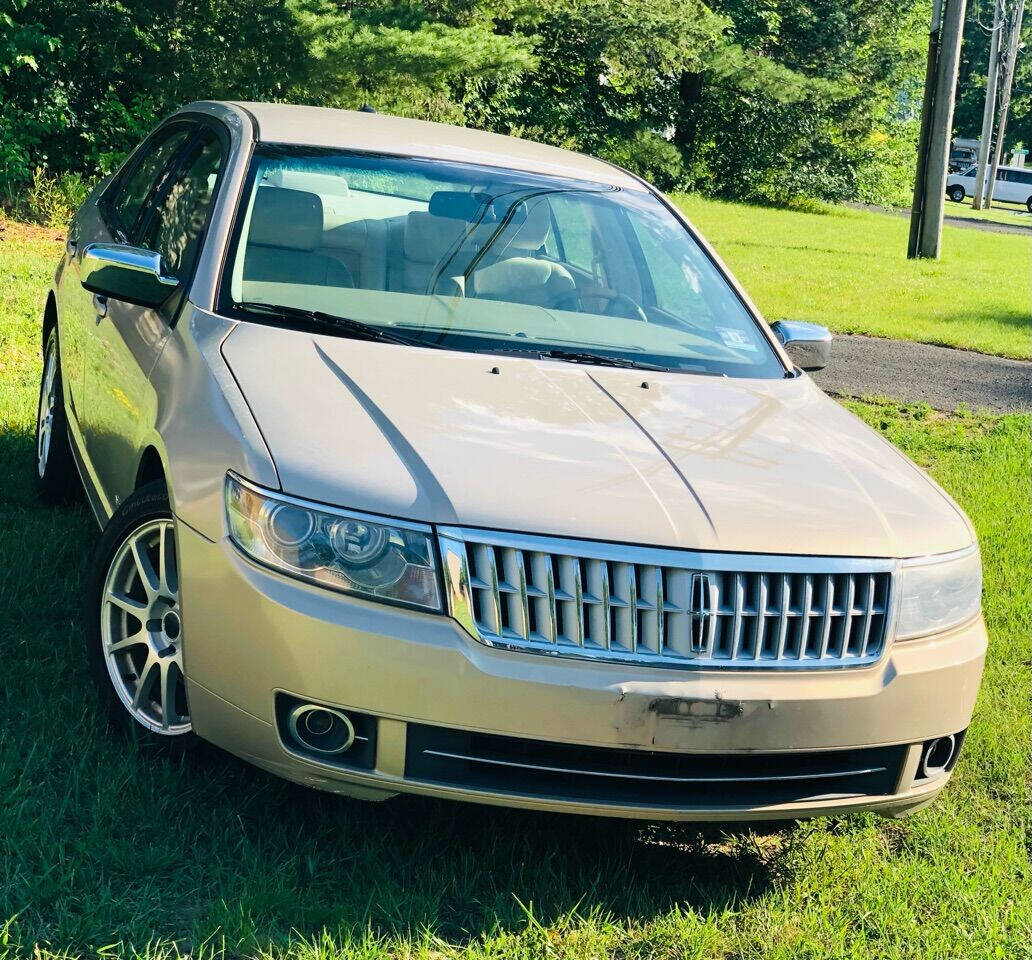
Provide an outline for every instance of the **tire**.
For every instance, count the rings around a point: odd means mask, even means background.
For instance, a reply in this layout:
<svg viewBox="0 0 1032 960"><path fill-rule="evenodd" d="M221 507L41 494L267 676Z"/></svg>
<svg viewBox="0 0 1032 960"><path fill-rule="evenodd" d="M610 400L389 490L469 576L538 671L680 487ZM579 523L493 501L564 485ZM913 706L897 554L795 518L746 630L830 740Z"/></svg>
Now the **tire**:
<svg viewBox="0 0 1032 960"><path fill-rule="evenodd" d="M949 198L954 202L960 203L964 200L966 193L963 187L959 185L955 185L950 187L947 191Z"/></svg>
<svg viewBox="0 0 1032 960"><path fill-rule="evenodd" d="M1026 201L1026 207L1029 212L1032 213L1032 195Z"/></svg>
<svg viewBox="0 0 1032 960"><path fill-rule="evenodd" d="M64 406L60 358L56 325L48 333L44 350L37 412L35 481L38 496L45 503L52 505L66 503L76 498L81 493L81 486L74 462L70 443Z"/></svg>
<svg viewBox="0 0 1032 960"><path fill-rule="evenodd" d="M105 528L93 556L86 596L86 657L102 706L113 725L144 745L168 752L179 752L196 744L189 715L183 668L178 569L175 541L175 523L165 485L157 481L138 490L117 510Z"/></svg>

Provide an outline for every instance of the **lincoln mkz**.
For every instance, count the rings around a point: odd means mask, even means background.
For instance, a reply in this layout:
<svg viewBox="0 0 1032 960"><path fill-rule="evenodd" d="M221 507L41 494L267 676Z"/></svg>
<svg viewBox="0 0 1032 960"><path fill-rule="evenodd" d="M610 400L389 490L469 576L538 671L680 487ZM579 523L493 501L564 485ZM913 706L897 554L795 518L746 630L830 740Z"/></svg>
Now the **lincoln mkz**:
<svg viewBox="0 0 1032 960"><path fill-rule="evenodd" d="M278 105L198 102L168 117L75 215L44 311L36 470L41 497L58 502L82 487L103 530L87 583L86 658L107 713L141 739L176 751L201 737L275 774L326 790L377 800L401 792L493 804L655 820L786 820L869 808L897 816L929 802L950 778L972 714L986 650L979 553L971 524L947 494L898 451L820 390L806 373L827 363L831 336L821 327L785 321L768 325L708 245L670 202L638 177L599 160L520 139L380 115Z"/></svg>

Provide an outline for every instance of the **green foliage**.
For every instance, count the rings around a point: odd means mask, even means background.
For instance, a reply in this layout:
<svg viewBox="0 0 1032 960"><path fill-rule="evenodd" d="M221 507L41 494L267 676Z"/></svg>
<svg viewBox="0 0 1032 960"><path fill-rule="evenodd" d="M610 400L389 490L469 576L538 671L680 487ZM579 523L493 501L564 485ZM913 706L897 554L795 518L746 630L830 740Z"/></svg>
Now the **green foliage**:
<svg viewBox="0 0 1032 960"><path fill-rule="evenodd" d="M675 146L652 131L640 130L629 140L616 140L604 146L598 153L602 158L634 172L664 190L675 189L685 178L685 167L681 153Z"/></svg>
<svg viewBox="0 0 1032 960"><path fill-rule="evenodd" d="M904 201L913 164L914 120L921 77L921 16L907 0L775 0L758 5L750 0L716 0L713 6L733 20L732 44L718 51L708 70L681 83L677 135L689 160L691 185L726 196L780 202L805 195L828 200Z"/></svg>
<svg viewBox="0 0 1032 960"><path fill-rule="evenodd" d="M26 219L49 226L62 227L68 224L77 209L85 200L89 192L89 186L79 174L67 172L55 176L50 176L43 167L36 167L24 196Z"/></svg>
<svg viewBox="0 0 1032 960"><path fill-rule="evenodd" d="M161 116L182 103L205 98L285 100L351 108L368 101L383 111L521 134L601 155L669 188L684 187L781 203L806 198L900 201L909 190L917 86L921 77L922 16L904 0L565 0L238 0L230 4L206 0L0 0L0 198L25 192L37 166L91 177L110 172Z"/></svg>
<svg viewBox="0 0 1032 960"><path fill-rule="evenodd" d="M495 33L492 18L482 15L433 20L428 10L417 4L367 4L364 9L342 7L331 0L289 0L288 5L295 17L298 35L309 55L295 78L295 89L300 97L333 106L355 107L374 100L383 111L459 123L465 118L456 97L464 84L503 83L535 67L530 38Z"/></svg>

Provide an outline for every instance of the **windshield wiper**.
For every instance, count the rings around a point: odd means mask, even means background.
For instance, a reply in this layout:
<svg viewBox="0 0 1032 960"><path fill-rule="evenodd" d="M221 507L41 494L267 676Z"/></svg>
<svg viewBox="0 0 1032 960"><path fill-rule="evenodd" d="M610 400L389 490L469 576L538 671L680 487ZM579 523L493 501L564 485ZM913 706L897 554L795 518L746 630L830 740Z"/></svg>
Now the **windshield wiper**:
<svg viewBox="0 0 1032 960"><path fill-rule="evenodd" d="M256 301L246 301L233 304L236 308L264 314L305 321L319 325L334 328L355 337L381 342L386 342L404 345L435 347L436 344L425 343L415 338L409 338L377 326L350 318L321 311L315 311L287 305L273 304Z"/></svg>
<svg viewBox="0 0 1032 960"><path fill-rule="evenodd" d="M561 360L566 362L658 371L670 371L668 367L630 359L588 352L559 349L550 349L539 354L541 358Z"/></svg>

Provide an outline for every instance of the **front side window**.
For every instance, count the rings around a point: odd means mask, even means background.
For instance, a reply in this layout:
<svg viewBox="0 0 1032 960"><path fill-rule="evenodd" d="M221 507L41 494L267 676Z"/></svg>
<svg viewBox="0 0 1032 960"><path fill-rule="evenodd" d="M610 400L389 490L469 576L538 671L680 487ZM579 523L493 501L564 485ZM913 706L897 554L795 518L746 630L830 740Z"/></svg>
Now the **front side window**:
<svg viewBox="0 0 1032 960"><path fill-rule="evenodd" d="M765 336L721 273L676 217L650 192L475 165L265 145L256 151L220 296L220 308L264 322L295 322L304 313L330 330L333 317L357 321L395 339L447 349L566 358L742 377L783 377L787 373Z"/></svg>
<svg viewBox="0 0 1032 960"><path fill-rule="evenodd" d="M206 130L189 148L170 181L157 199L157 203L143 238L143 245L161 254L164 270L183 281L188 277L195 261L222 160L222 148L215 134Z"/></svg>
<svg viewBox="0 0 1032 960"><path fill-rule="evenodd" d="M116 191L108 205L113 226L128 242L139 242L139 237L135 230L146 201L170 167L177 153L190 135L191 127L177 126L158 134L153 141L144 148L145 152L125 178L117 182Z"/></svg>

